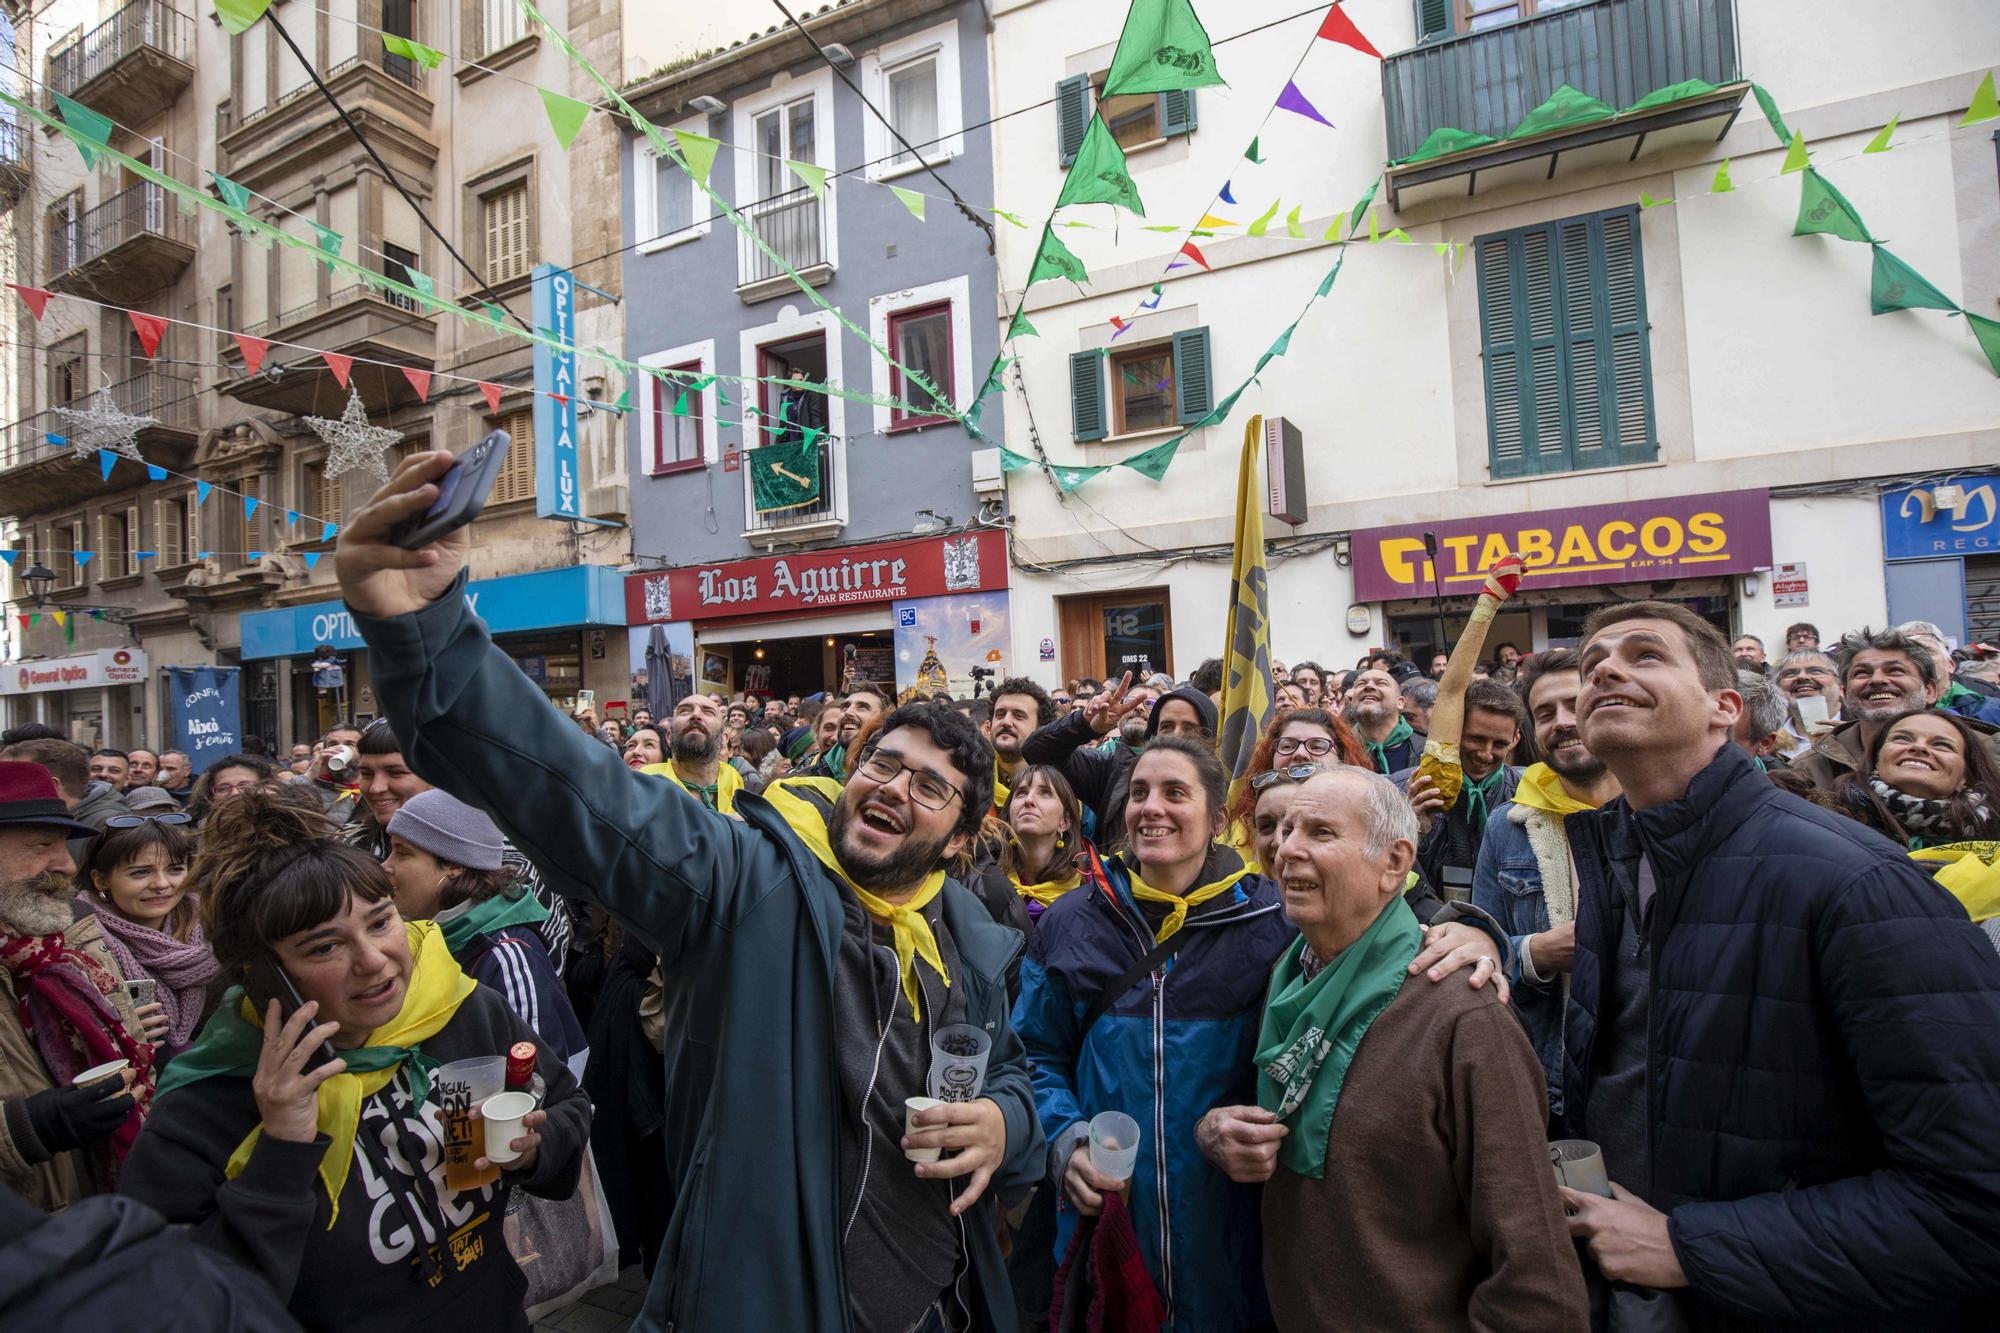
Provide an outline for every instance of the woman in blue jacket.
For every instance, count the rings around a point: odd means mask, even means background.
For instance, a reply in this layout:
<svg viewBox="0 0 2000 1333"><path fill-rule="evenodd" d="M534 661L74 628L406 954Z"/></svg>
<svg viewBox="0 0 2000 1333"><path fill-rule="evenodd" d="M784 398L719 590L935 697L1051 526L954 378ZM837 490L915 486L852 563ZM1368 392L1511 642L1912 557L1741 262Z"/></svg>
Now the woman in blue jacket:
<svg viewBox="0 0 2000 1333"><path fill-rule="evenodd" d="M1255 1095L1254 1043L1268 971L1295 933L1280 910L1276 885L1248 871L1237 852L1216 842L1225 825L1226 775L1212 749L1183 737L1160 737L1149 742L1134 766L1123 814L1126 849L1110 860L1092 855L1083 888L1064 895L1042 912L1031 940L1014 1019L1032 1061L1037 1110L1051 1146L1049 1182L1060 1194L1056 1255L1065 1253L1080 1215L1099 1211L1103 1181L1088 1166L1088 1121L1101 1111L1124 1111L1141 1125L1140 1159L1127 1196L1144 1257L1175 1333L1226 1333L1267 1326L1271 1320L1262 1282L1258 1190L1232 1182L1203 1158L1195 1145L1195 1124L1214 1106L1242 1103ZM1181 946L1120 995L1104 992L1134 965L1168 944Z"/></svg>

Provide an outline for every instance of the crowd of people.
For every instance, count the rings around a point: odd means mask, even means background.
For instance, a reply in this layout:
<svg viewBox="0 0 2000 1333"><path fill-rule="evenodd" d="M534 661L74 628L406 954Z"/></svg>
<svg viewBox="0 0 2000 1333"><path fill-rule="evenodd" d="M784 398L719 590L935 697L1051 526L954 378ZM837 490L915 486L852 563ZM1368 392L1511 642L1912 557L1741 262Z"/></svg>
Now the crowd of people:
<svg viewBox="0 0 2000 1333"><path fill-rule="evenodd" d="M1949 650L1935 626L1788 632L1782 656L1663 602L1603 607L1571 648L1498 648L1465 689L1457 793L1415 772L1447 658L1273 665L1274 711L1242 773L1217 757L1222 667L1118 681L1001 679L980 698L905 697L861 681L814 698L693 695L628 725L552 711L457 596L463 537L411 554L385 542L392 522L428 500L439 455L417 455L343 533L338 566L386 714L294 746L286 764L246 751L189 774L185 755L87 750L34 725L0 736L0 1180L0 1312L62 1329L140 1300L213 1328L524 1328L545 1299L549 1217L602 1185L621 1260L646 1269L645 1329L1015 1330L1979 1328L2000 1292L2000 1178L1980 1144L2000 1111L2000 690L1990 649ZM454 1068L513 1057L533 1107L501 1143L449 1092Z"/></svg>

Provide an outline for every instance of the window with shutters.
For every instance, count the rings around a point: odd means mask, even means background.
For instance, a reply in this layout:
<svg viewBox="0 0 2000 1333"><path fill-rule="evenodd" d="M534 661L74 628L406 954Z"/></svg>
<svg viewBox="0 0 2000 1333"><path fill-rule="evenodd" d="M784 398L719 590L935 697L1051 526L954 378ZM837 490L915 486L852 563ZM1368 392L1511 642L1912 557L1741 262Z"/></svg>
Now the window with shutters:
<svg viewBox="0 0 2000 1333"><path fill-rule="evenodd" d="M520 40L526 33L524 13L519 5L512 0L479 0L478 54L490 54Z"/></svg>
<svg viewBox="0 0 2000 1333"><path fill-rule="evenodd" d="M1080 443L1200 424L1213 409L1209 329L1202 327L1173 334L1170 338L1113 350L1076 353L1071 357L1072 420L1074 438Z"/></svg>
<svg viewBox="0 0 2000 1333"><path fill-rule="evenodd" d="M1069 167L1077 155L1094 109L1102 112L1108 128L1121 147L1129 151L1192 133L1196 129L1195 93L1191 90L1154 94L1130 94L1104 99L1101 95L1108 70L1093 74L1072 76L1056 85L1060 165Z"/></svg>
<svg viewBox="0 0 2000 1333"><path fill-rule="evenodd" d="M51 405L66 405L76 403L87 395L86 354L86 336L80 333L55 344L50 348L49 361L50 372L49 397Z"/></svg>
<svg viewBox="0 0 2000 1333"><path fill-rule="evenodd" d="M136 572L131 552L135 546L135 517L132 510L108 510L99 516L100 534L98 559L103 563L102 577L106 581L127 577Z"/></svg>
<svg viewBox="0 0 2000 1333"><path fill-rule="evenodd" d="M531 187L522 179L480 196L480 206L487 282L498 285L526 275L532 266L529 220Z"/></svg>
<svg viewBox="0 0 2000 1333"><path fill-rule="evenodd" d="M500 504L512 501L533 499L535 495L535 443L532 408L524 407L509 412L498 420L496 427L509 433L511 443L489 499L489 504Z"/></svg>
<svg viewBox="0 0 2000 1333"><path fill-rule="evenodd" d="M325 523L341 523L341 486L339 477L329 478L326 473L327 459L321 458L301 464L298 477L295 503L305 530L314 541Z"/></svg>
<svg viewBox="0 0 2000 1333"><path fill-rule="evenodd" d="M157 566L163 568L186 564L192 559L196 540L194 521L194 500L191 492L183 492L174 496L160 498L157 528L158 552Z"/></svg>
<svg viewBox="0 0 2000 1333"><path fill-rule="evenodd" d="M1416 0L1417 26L1420 40L1427 41L1458 33L1479 31L1541 14L1572 7L1588 0Z"/></svg>
<svg viewBox="0 0 2000 1333"><path fill-rule="evenodd" d="M88 549L84 537L84 525L82 519L58 520L51 525L49 548L51 558L49 566L56 576L54 588L58 590L69 590L82 587L84 583L84 567L74 559L77 552Z"/></svg>
<svg viewBox="0 0 2000 1333"><path fill-rule="evenodd" d="M1499 479L1651 461L1657 456L1638 209L1628 208L1479 238L1476 245L1491 475Z"/></svg>

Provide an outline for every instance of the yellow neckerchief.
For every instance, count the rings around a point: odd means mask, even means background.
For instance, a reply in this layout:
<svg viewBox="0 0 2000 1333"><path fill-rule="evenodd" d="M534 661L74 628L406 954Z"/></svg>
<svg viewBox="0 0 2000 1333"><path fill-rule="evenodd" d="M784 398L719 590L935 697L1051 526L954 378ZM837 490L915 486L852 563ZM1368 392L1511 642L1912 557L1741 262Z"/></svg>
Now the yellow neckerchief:
<svg viewBox="0 0 2000 1333"><path fill-rule="evenodd" d="M401 1010L393 1020L371 1032L364 1046L410 1047L434 1035L450 1022L475 985L452 956L444 942L441 929L432 921L405 921L413 967ZM329 1230L337 1216L341 1191L350 1169L363 1101L385 1087L397 1075L396 1067L371 1072L335 1075L318 1086L316 1128L331 1140L318 1169L330 1199ZM261 1130L260 1122L233 1152L225 1168L226 1178L234 1179L246 1167ZM262 1029L262 1018L246 998L242 1011L244 1020Z"/></svg>
<svg viewBox="0 0 2000 1333"><path fill-rule="evenodd" d="M1079 885L1081 881L1080 873L1073 868L1066 878L1030 884L1024 883L1011 873L1008 877L1018 896L1038 903L1045 908L1052 905L1056 900Z"/></svg>
<svg viewBox="0 0 2000 1333"><path fill-rule="evenodd" d="M1255 852L1253 831L1245 821L1233 818L1218 841L1238 853L1250 874L1264 874Z"/></svg>
<svg viewBox="0 0 2000 1333"><path fill-rule="evenodd" d="M734 814L736 797L743 787L742 776L732 763L719 761L715 787L717 795L716 809L723 814ZM698 790L693 784L683 779L670 760L664 763L644 765L639 772L667 776L699 799Z"/></svg>
<svg viewBox="0 0 2000 1333"><path fill-rule="evenodd" d="M942 869L932 871L909 900L898 906L856 885L838 862L828 838L827 818L816 804L797 793L801 790L816 792L829 803L837 803L842 797L842 783L830 778L787 778L770 785L763 795L828 872L851 890L872 919L889 924L905 996L912 1006L913 1021L921 1022L920 989L914 965L918 958L929 964L948 988L951 984L934 933L921 911L941 892L946 876Z"/></svg>
<svg viewBox="0 0 2000 1333"><path fill-rule="evenodd" d="M1140 877L1136 863L1128 862L1125 867L1132 895L1138 901L1173 904L1172 909L1156 932L1156 943L1163 943L1184 926L1189 911L1234 888L1239 881L1252 873L1247 866L1241 866L1220 880L1202 885L1183 895L1174 895L1146 884Z"/></svg>
<svg viewBox="0 0 2000 1333"><path fill-rule="evenodd" d="M1512 799L1517 804L1545 811L1560 818L1568 814L1591 811L1600 807L1576 799L1563 787L1560 777L1545 763L1538 763L1525 770Z"/></svg>
<svg viewBox="0 0 2000 1333"><path fill-rule="evenodd" d="M1011 795L1011 788L1005 778L996 752L994 764L994 790L993 805L995 813L1003 816Z"/></svg>
<svg viewBox="0 0 2000 1333"><path fill-rule="evenodd" d="M1937 881L1960 901L1972 921L1981 922L2000 914L2000 841L1972 841L1938 845L1908 852L1910 858L1932 874Z"/></svg>

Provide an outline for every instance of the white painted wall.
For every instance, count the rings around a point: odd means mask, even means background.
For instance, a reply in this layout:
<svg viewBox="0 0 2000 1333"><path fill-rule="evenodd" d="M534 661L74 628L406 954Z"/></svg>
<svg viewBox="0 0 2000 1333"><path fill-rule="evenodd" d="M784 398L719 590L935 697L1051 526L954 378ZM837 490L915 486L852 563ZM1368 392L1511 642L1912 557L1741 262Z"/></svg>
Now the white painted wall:
<svg viewBox="0 0 2000 1333"><path fill-rule="evenodd" d="M1774 607L1769 578L1760 579L1759 593L1742 601L1743 628L1763 638L1773 658L1782 651L1784 627L1802 620L1818 625L1825 644L1842 630L1883 624L1887 619L1878 500L1871 496L1835 496L1774 500L1771 506L1774 563L1807 562L1810 600L1806 607Z"/></svg>

